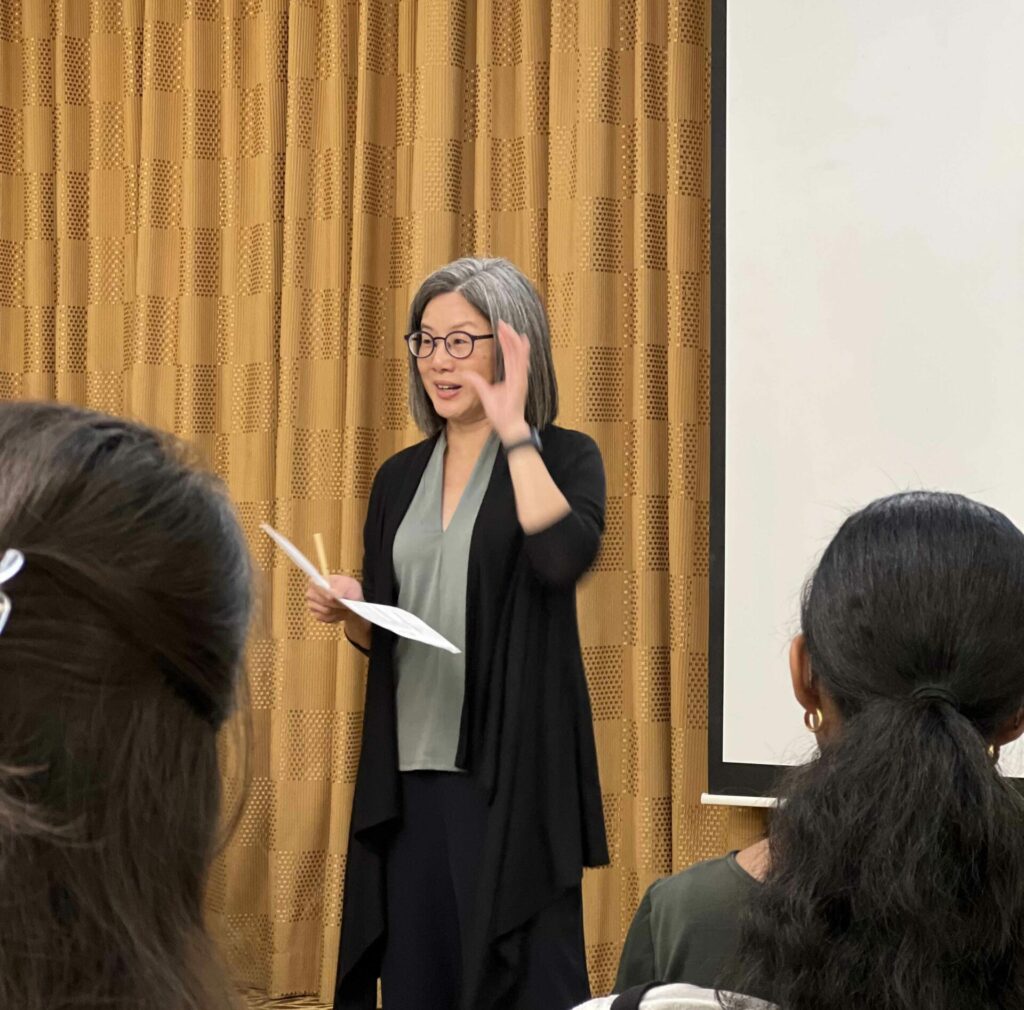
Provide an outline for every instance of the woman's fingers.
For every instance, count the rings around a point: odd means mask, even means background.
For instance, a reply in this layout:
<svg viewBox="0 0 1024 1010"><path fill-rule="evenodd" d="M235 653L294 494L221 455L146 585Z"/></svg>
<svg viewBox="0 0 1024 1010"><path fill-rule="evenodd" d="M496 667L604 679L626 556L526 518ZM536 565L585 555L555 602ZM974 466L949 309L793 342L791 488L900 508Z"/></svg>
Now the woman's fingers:
<svg viewBox="0 0 1024 1010"><path fill-rule="evenodd" d="M335 602L332 596L317 586L310 584L307 590L306 596L307 600L310 605L317 604L321 606L330 606Z"/></svg>
<svg viewBox="0 0 1024 1010"><path fill-rule="evenodd" d="M515 332L510 325L501 320L498 325L498 340L503 354L506 358L510 357L514 354L514 350L512 346L512 338Z"/></svg>
<svg viewBox="0 0 1024 1010"><path fill-rule="evenodd" d="M362 587L358 581L348 576L340 575L331 575L329 579L331 590L330 594L326 594L331 601L336 603L338 599L363 600Z"/></svg>
<svg viewBox="0 0 1024 1010"><path fill-rule="evenodd" d="M528 337L517 332L506 322L499 321L499 341L505 362L505 368L506 378L517 380L521 379L525 382L529 367L530 346Z"/></svg>
<svg viewBox="0 0 1024 1010"><path fill-rule="evenodd" d="M499 325L499 330L503 329L506 337L506 341L512 345L517 356L529 356L530 343L527 335L515 330L508 322L501 321Z"/></svg>
<svg viewBox="0 0 1024 1010"><path fill-rule="evenodd" d="M306 594L307 606L314 619L326 623L336 623L344 620L351 611L339 601L339 597L344 599L363 600L362 587L358 581L347 576L330 575L331 592L312 583L308 584Z"/></svg>
<svg viewBox="0 0 1024 1010"><path fill-rule="evenodd" d="M316 620L326 623L335 623L343 618L346 609L335 600L333 596L317 586L310 584L307 589L306 598L309 611Z"/></svg>
<svg viewBox="0 0 1024 1010"><path fill-rule="evenodd" d="M510 372L513 366L517 365L521 360L521 340L519 334L506 322L500 320L498 330L499 341L506 364L506 375Z"/></svg>
<svg viewBox="0 0 1024 1010"><path fill-rule="evenodd" d="M476 373L472 372L466 372L461 381L469 384L477 394L482 403L486 403L486 398L490 396L492 392L494 384L487 382L483 377Z"/></svg>
<svg viewBox="0 0 1024 1010"><path fill-rule="evenodd" d="M344 617L345 608L338 606L325 606L318 604L310 603L309 608L310 614L314 619L324 623L335 623L341 621Z"/></svg>
<svg viewBox="0 0 1024 1010"><path fill-rule="evenodd" d="M312 614L319 616L327 615L340 610L340 608L319 602L319 601L310 600L308 603L308 608Z"/></svg>

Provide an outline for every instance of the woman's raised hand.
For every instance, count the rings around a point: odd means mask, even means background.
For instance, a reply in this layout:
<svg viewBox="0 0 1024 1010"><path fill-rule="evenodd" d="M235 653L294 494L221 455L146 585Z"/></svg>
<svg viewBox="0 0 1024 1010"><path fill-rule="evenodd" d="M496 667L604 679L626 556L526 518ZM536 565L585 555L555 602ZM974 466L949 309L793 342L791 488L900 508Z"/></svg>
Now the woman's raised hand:
<svg viewBox="0 0 1024 1010"><path fill-rule="evenodd" d="M526 335L518 333L508 324L501 320L498 327L498 338L503 355L505 376L501 381L489 383L477 374L467 371L462 378L475 389L488 419L502 441L507 443L530 433L525 418L530 360L530 342Z"/></svg>
<svg viewBox="0 0 1024 1010"><path fill-rule="evenodd" d="M339 621L346 621L354 613L338 601L336 597L360 601L364 599L361 584L356 579L342 575L329 575L328 580L334 595L311 583L308 587L306 597L310 612L315 619L324 623L335 623Z"/></svg>

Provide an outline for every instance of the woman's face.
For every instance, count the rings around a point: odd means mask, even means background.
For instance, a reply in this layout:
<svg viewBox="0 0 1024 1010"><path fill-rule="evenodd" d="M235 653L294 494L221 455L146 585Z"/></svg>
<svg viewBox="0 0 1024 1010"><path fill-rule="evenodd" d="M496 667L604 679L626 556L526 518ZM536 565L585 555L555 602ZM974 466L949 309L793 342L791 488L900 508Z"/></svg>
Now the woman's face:
<svg viewBox="0 0 1024 1010"><path fill-rule="evenodd" d="M478 422L486 416L476 391L462 378L469 372L474 372L488 382L493 382L495 377L495 338L475 341L469 358L458 358L450 355L442 340L436 340L432 354L426 358L417 358L416 362L420 377L436 412L445 422L468 423ZM460 294L451 292L434 297L427 305L421 319L420 330L436 338L442 338L456 331L473 335L490 334L490 322Z"/></svg>

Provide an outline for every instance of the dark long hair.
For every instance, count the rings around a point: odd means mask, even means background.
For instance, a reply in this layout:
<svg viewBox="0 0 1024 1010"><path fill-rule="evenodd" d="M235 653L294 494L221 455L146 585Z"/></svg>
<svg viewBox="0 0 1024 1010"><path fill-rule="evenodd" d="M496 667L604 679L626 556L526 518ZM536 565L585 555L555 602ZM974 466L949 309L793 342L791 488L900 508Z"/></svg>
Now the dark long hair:
<svg viewBox="0 0 1024 1010"><path fill-rule="evenodd" d="M221 1010L235 999L205 932L202 905L207 872L219 838L220 788L216 732L236 702L250 607L250 561L238 522L217 480L193 465L181 445L138 424L54 404L0 403L0 551L17 548L26 556L23 570L2 587L13 606L0 642L0 1006L30 1010L69 1008L131 1010Z"/></svg>
<svg viewBox="0 0 1024 1010"><path fill-rule="evenodd" d="M847 519L831 542L805 592L801 616L813 675L835 702L842 717L838 730L823 740L819 757L794 772L781 790L786 799L770 828L770 870L745 924L737 989L770 995L786 1010L953 1010L1024 1007L1024 802L1000 775L987 752L987 740L1024 705L1024 535L1000 512L958 495L917 492L880 499ZM926 684L948 690L953 701L911 695Z"/></svg>

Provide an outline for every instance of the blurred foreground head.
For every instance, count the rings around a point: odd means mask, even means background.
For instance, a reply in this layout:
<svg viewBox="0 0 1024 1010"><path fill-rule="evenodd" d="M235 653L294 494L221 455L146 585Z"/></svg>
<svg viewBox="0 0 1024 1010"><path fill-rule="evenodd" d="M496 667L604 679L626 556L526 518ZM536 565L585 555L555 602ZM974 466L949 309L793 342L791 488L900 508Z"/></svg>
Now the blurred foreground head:
<svg viewBox="0 0 1024 1010"><path fill-rule="evenodd" d="M24 555L23 568L0 587L11 605L0 649L0 1006L30 1010L76 1007L181 1010L228 1006L232 998L203 926L202 897L221 822L217 731L236 705L251 606L250 562L241 530L219 481L193 465L180 443L143 426L100 414L48 403L0 403L0 554L15 549Z"/></svg>

